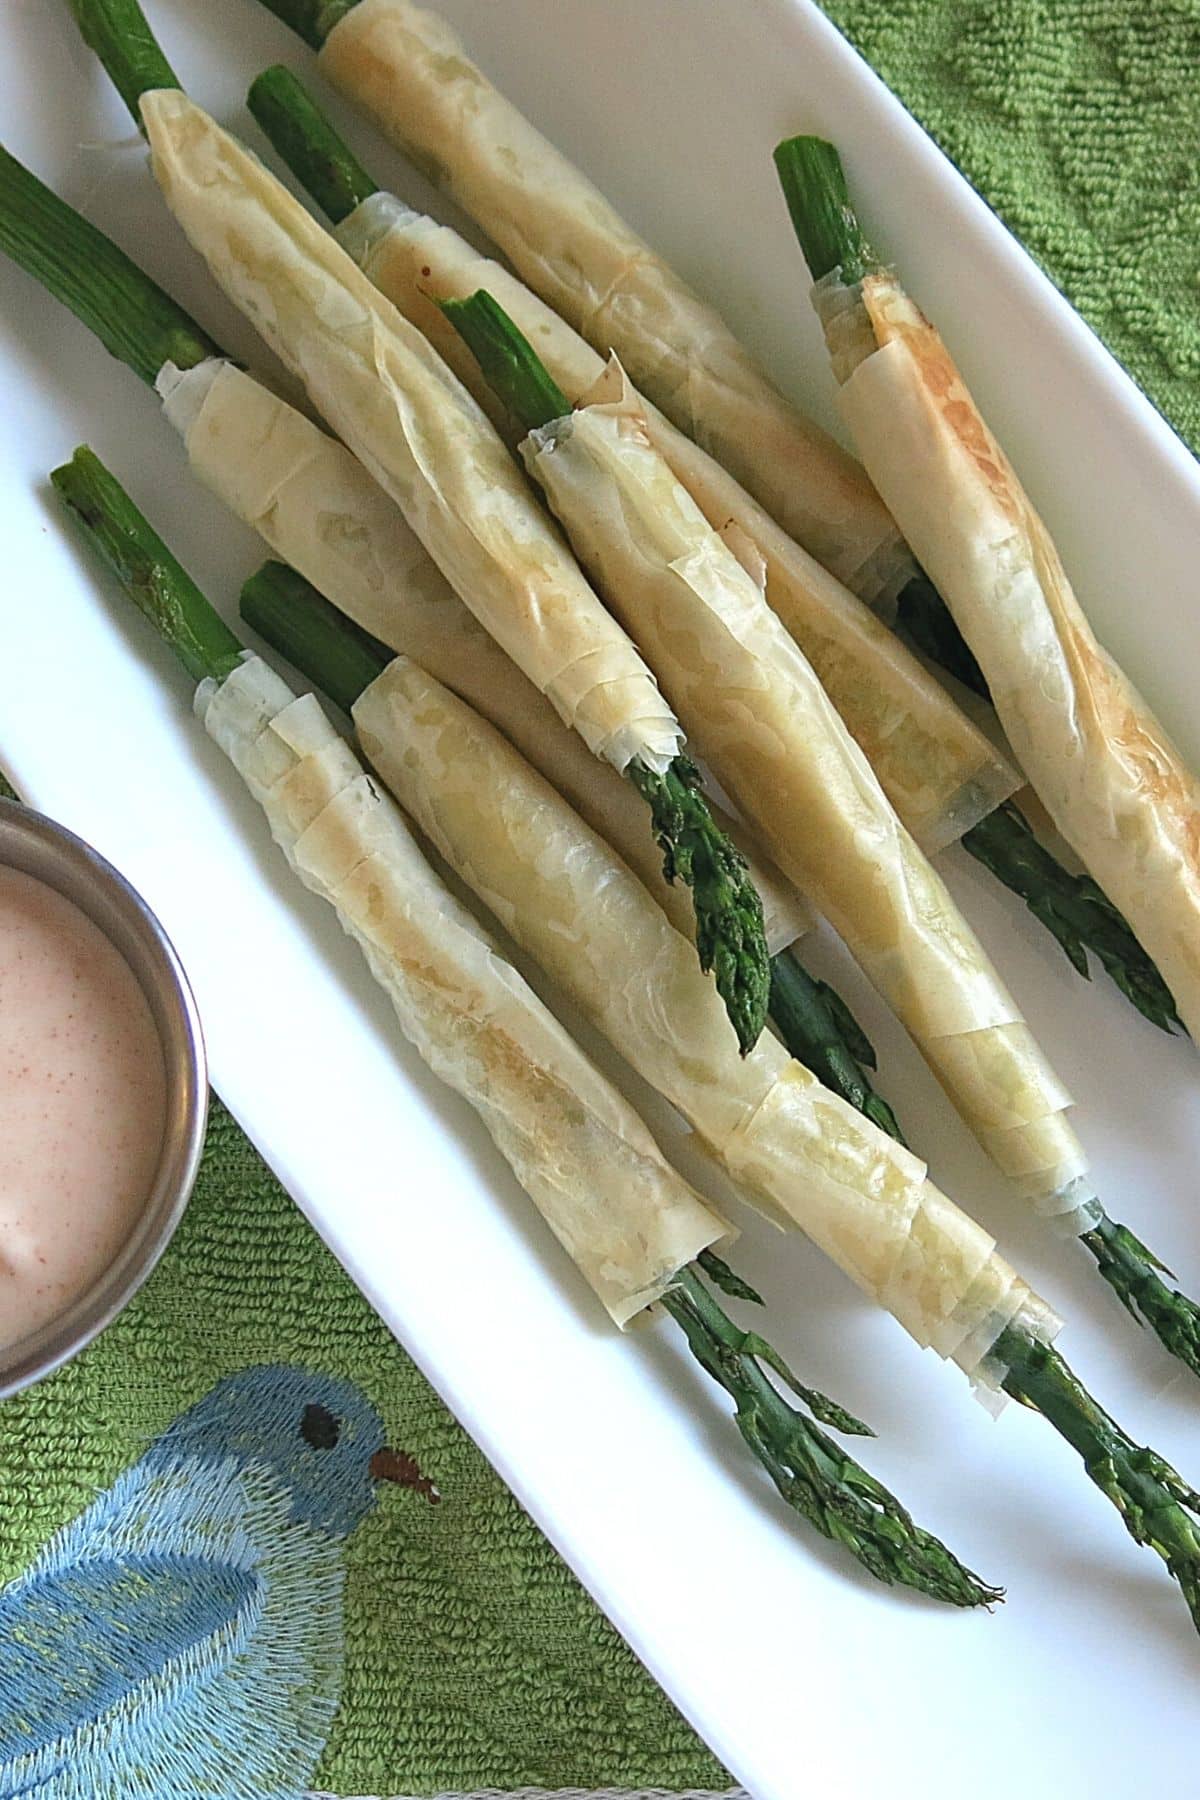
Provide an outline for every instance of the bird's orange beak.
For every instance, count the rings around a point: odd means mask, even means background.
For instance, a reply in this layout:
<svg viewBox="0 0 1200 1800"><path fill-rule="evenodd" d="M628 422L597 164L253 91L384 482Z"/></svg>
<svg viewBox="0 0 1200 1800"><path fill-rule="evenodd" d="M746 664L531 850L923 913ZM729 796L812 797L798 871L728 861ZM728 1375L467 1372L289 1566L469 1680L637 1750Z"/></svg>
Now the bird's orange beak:
<svg viewBox="0 0 1200 1800"><path fill-rule="evenodd" d="M369 1472L374 1481L387 1482L414 1490L422 1495L432 1504L437 1504L441 1497L434 1483L422 1473L415 1459L407 1453L384 1447L374 1453L369 1461Z"/></svg>

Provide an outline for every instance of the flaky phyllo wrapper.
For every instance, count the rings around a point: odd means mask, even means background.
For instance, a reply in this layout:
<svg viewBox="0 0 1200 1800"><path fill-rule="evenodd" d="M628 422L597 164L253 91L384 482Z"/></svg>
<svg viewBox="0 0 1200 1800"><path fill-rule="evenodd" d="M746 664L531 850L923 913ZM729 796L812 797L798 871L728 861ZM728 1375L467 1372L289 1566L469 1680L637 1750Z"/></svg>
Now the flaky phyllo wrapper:
<svg viewBox="0 0 1200 1800"><path fill-rule="evenodd" d="M953 614L983 670L1009 743L1059 831L1129 922L1160 970L1193 1037L1200 1035L1200 785L1141 696L1097 641L1077 600L1053 544L1011 466L980 416L940 337L889 274L868 276L859 289L841 290L870 321L870 342L860 356L842 351L842 407L868 467ZM837 306L837 283L820 295L822 315L834 323L854 306Z"/></svg>
<svg viewBox="0 0 1200 1800"><path fill-rule="evenodd" d="M261 164L177 89L144 93L140 104L155 174L173 212L221 286L305 386L318 410L400 509L456 592L592 750L622 771L634 757L662 773L680 748L681 734L650 673L629 640L591 591L564 543L539 508L489 421L425 339L381 296L348 256Z"/></svg>
<svg viewBox="0 0 1200 1800"><path fill-rule="evenodd" d="M639 1073L684 1115L744 1194L777 1225L803 1229L870 1296L889 1310L918 1342L957 1362L973 1379L994 1385L1005 1372L992 1354L998 1334L1010 1323L1039 1336L1052 1337L1059 1323L995 1251L994 1241L927 1180L924 1164L822 1085L767 1032L746 1058L737 1055L718 996L697 968L691 944L672 928L639 881L498 732L414 664L401 656L362 694L354 710L361 745L403 805L461 878Z"/></svg>
<svg viewBox="0 0 1200 1800"><path fill-rule="evenodd" d="M598 350L616 350L635 383L678 425L729 469L797 541L870 603L888 598L913 571L910 557L861 469L833 440L786 402L724 323L620 217L599 191L486 80L445 20L404 0L359 0L331 31L318 57L323 74L369 112L383 131L487 231L525 281Z"/></svg>
<svg viewBox="0 0 1200 1800"><path fill-rule="evenodd" d="M957 839L1019 786L1017 773L932 676L875 614L784 532L721 465L645 401L646 432L715 529L740 533L762 559L768 602L803 650L906 827L929 855ZM526 285L453 231L378 191L352 212L336 231L339 239L373 282L429 340L504 431L504 413L465 342L436 304L439 299L467 297L481 287L489 291L534 347L546 368L574 406L584 398L604 373L604 359Z"/></svg>
<svg viewBox="0 0 1200 1800"><path fill-rule="evenodd" d="M429 866L392 801L381 792L310 694L297 698L262 660L250 654L222 684L206 680L197 691L197 713L265 810L274 838L305 885L328 900L394 1003L403 1031L435 1073L474 1107L517 1178L617 1324L622 1326L664 1292L674 1275L703 1249L730 1237L729 1229L668 1164L636 1113L588 1059Z"/></svg>
<svg viewBox="0 0 1200 1800"><path fill-rule="evenodd" d="M903 826L800 650L772 612L752 575L711 527L651 444L639 406L614 363L592 403L526 438L521 450L595 583L652 662L695 747L784 870L827 917L916 1041L968 1124L1022 1193L1074 1231L1093 1223L1084 1154L1065 1116L1071 1099L1040 1052L1012 999L947 890Z"/></svg>
<svg viewBox="0 0 1200 1800"><path fill-rule="evenodd" d="M506 734L644 880L679 929L690 934L693 916L690 893L682 882L667 883L643 802L631 784L593 755L464 606L393 504L346 448L244 371L215 358L183 373L168 363L157 380L167 415L184 439L190 465L199 479L345 614L394 650L403 650L466 699ZM763 906L767 943L773 955L812 928L812 911L739 826L714 806L714 812L745 853Z"/></svg>

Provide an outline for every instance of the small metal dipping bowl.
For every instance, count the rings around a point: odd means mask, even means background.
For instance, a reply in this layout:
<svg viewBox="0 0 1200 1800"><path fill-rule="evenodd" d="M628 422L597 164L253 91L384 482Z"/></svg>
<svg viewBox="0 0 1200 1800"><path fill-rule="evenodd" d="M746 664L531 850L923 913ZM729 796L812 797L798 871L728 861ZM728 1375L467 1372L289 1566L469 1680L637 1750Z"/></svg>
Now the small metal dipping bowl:
<svg viewBox="0 0 1200 1800"><path fill-rule="evenodd" d="M165 1078L165 1112L163 1141L157 1169L136 1226L110 1266L57 1317L33 1333L0 1350L0 1399L27 1387L62 1365L94 1339L119 1313L153 1269L175 1230L193 1187L203 1146L208 1094L205 1050L195 1001L179 960L160 923L139 895L106 860L63 826L0 796L0 864L30 875L73 902L106 936L133 972L146 998L161 1043Z"/></svg>

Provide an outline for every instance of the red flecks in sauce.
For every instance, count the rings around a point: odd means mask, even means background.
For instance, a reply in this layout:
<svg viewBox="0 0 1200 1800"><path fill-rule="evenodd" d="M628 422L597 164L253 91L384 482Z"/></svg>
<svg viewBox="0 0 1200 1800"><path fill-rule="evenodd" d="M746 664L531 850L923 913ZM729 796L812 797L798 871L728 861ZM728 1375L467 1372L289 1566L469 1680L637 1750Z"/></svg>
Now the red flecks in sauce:
<svg viewBox="0 0 1200 1800"><path fill-rule="evenodd" d="M103 1272L126 1240L144 1204L160 1156L165 1115L165 1085L160 1042L146 1001L133 973L106 937L73 903L29 875L0 866L0 1349L53 1319Z"/></svg>

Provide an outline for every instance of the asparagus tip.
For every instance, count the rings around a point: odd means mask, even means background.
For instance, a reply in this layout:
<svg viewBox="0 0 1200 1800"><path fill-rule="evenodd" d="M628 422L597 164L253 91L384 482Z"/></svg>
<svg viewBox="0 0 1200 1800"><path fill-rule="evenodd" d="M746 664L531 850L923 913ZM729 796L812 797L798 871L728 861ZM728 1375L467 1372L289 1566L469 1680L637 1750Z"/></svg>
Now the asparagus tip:
<svg viewBox="0 0 1200 1800"><path fill-rule="evenodd" d="M691 891L696 922L696 943L702 969L713 973L744 1057L753 1049L765 1024L770 996L771 967L760 898L751 879L746 860L714 821L701 789L701 776L689 757L679 755L665 774L658 775L636 760L627 770L651 810L653 827L663 855L666 880L682 879Z"/></svg>
<svg viewBox="0 0 1200 1800"><path fill-rule="evenodd" d="M1152 1332L1167 1351L1195 1374L1200 1375L1200 1307L1162 1278L1172 1273L1128 1228L1103 1215L1099 1224L1080 1238L1095 1259L1100 1273L1135 1320Z"/></svg>
<svg viewBox="0 0 1200 1800"><path fill-rule="evenodd" d="M893 1495L819 1428L821 1423L861 1434L869 1430L836 1403L797 1382L773 1348L757 1335L743 1332L729 1319L693 1268L683 1269L661 1303L683 1331L698 1362L735 1402L737 1428L747 1446L768 1473L784 1500L825 1536L843 1545L871 1574L886 1585L906 1585L944 1603L962 1607L992 1607L1003 1599L1003 1590L989 1586L962 1564L942 1542L917 1525ZM807 1419L773 1386L762 1365L779 1375L813 1416Z"/></svg>
<svg viewBox="0 0 1200 1800"><path fill-rule="evenodd" d="M963 835L962 846L1023 900L1033 916L1051 933L1078 972L1089 978L1088 951L1095 955L1118 988L1150 1022L1168 1033L1181 1026L1172 996L1158 970L1119 911L1089 876L1073 874L1062 866L1038 840L1025 817L1011 801L1004 802Z"/></svg>

